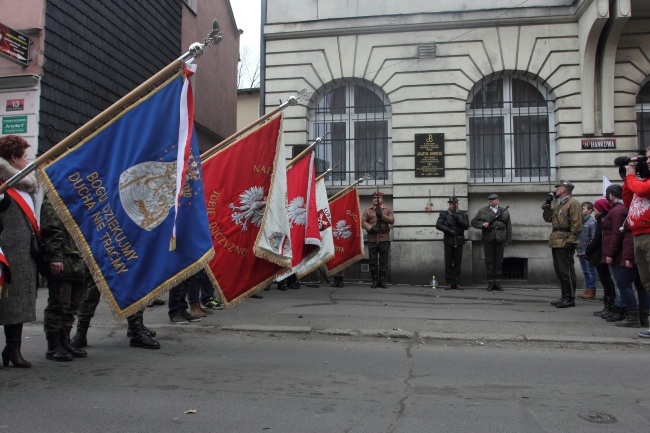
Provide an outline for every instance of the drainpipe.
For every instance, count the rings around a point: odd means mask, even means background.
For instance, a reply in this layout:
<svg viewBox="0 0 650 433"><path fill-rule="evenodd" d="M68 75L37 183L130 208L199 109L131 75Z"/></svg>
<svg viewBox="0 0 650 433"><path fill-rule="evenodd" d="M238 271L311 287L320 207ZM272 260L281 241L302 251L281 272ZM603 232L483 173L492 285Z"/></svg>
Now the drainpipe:
<svg viewBox="0 0 650 433"><path fill-rule="evenodd" d="M265 99L265 41L264 28L266 21L267 0L262 0L261 5L260 35L260 98L259 115L260 117L264 115L265 107L266 106Z"/></svg>

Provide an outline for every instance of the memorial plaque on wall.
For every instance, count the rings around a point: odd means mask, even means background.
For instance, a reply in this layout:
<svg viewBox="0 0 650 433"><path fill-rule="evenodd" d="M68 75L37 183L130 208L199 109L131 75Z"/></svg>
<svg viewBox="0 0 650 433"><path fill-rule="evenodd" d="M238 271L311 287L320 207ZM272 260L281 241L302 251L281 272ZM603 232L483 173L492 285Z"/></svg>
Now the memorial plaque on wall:
<svg viewBox="0 0 650 433"><path fill-rule="evenodd" d="M440 133L434 134L415 134L415 177L444 177L444 134Z"/></svg>

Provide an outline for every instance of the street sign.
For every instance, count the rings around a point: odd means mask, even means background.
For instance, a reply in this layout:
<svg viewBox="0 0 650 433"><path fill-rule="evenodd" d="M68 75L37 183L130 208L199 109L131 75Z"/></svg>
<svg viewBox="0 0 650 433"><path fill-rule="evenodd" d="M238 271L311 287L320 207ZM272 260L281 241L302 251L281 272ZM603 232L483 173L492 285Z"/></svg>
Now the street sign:
<svg viewBox="0 0 650 433"><path fill-rule="evenodd" d="M23 116L2 116L2 134L23 134L27 133L27 115Z"/></svg>
<svg viewBox="0 0 650 433"><path fill-rule="evenodd" d="M28 66L29 58L29 49L30 39L26 36L0 23L0 55L24 66Z"/></svg>

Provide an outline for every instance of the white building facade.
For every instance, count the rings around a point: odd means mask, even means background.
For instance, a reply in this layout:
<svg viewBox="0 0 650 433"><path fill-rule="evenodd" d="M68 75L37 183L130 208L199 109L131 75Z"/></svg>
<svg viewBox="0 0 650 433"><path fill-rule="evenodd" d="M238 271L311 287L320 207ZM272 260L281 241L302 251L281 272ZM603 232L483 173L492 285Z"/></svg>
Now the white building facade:
<svg viewBox="0 0 650 433"><path fill-rule="evenodd" d="M285 110L285 143L290 147L304 145L327 133L317 152L319 171L339 165L328 179L332 193L368 172L372 178L361 188L362 206L368 206L370 192L380 189L397 217L392 234L390 277L393 282L426 284L433 274L444 275L442 235L434 226L439 212L447 209L447 198L454 193L472 218L491 193L500 194L502 206L509 206L513 225L513 243L505 249L504 280L552 283L555 279L547 240L552 228L542 220L540 206L557 181L566 178L577 185L573 195L580 201L594 201L602 196L603 175L613 182L621 181L612 159L650 145L650 0L478 0L397 2L390 0L263 0L263 22L261 106L267 111L306 88L311 98ZM464 252L463 283L480 282L486 277L479 231L470 228ZM365 278L363 264L352 274Z"/></svg>

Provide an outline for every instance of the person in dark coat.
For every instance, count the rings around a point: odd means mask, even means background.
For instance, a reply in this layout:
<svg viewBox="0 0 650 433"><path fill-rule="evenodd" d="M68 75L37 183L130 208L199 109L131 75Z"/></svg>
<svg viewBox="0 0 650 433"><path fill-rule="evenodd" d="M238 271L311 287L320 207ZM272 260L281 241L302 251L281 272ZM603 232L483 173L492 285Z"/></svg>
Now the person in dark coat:
<svg viewBox="0 0 650 433"><path fill-rule="evenodd" d="M592 313L595 316L600 317L610 315L613 309L616 295L615 286L608 265L601 262L602 256L602 221L611 209L611 205L604 197L594 202L594 215L596 223L594 231L594 236L585 251L585 257L590 263L592 267L595 267L604 292L603 300L604 304L603 309Z"/></svg>
<svg viewBox="0 0 650 433"><path fill-rule="evenodd" d="M454 196L450 196L448 202L449 207L448 210L440 213L436 225L436 229L444 233L444 252L445 268L446 290L453 290L451 289L463 290L460 279L463 251L463 247L465 243L464 231L469 228L469 221L467 212L458 210L458 199Z"/></svg>
<svg viewBox="0 0 650 433"><path fill-rule="evenodd" d="M482 240L484 249L488 282L487 291L495 290L502 291L503 289L500 283L502 272L502 265L505 245L512 243L512 227L508 210L500 206L500 197L496 194L492 194L488 196L488 206L479 209L476 215L471 222L471 226L482 231Z"/></svg>
<svg viewBox="0 0 650 433"><path fill-rule="evenodd" d="M31 253L31 241L38 227L32 226L37 223L34 214L34 195L38 189L38 182L32 172L12 186L5 194L4 200L7 200L4 212L0 214L5 229L0 235L0 244L11 267L11 283L5 283L4 293L0 298L0 325L4 326L6 345L2 353L2 362L5 367L12 363L14 367L27 368L32 365L22 357L21 351L23 323L36 321L36 310L35 306L38 274L36 262ZM30 145L22 138L13 134L0 138L0 181L5 182L27 166L26 151Z"/></svg>
<svg viewBox="0 0 650 433"><path fill-rule="evenodd" d="M621 296L620 287L623 282L622 275L619 265L623 259L623 248L624 232L619 229L624 226L628 211L622 200L622 186L614 184L607 187L607 199L613 207L602 221L602 254L601 263L608 265L616 284L616 295L614 309L614 313L605 319L609 322L622 320L626 314L625 303Z"/></svg>

